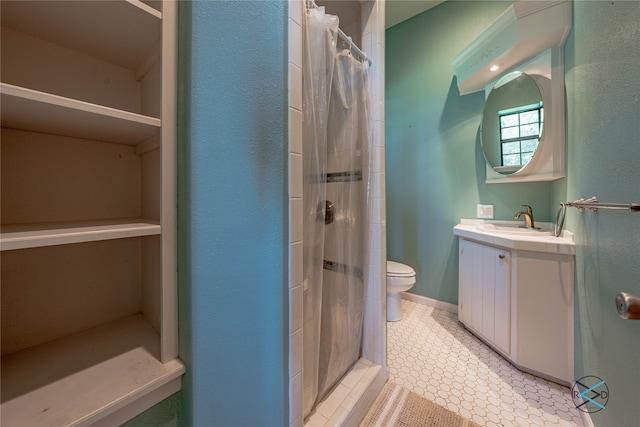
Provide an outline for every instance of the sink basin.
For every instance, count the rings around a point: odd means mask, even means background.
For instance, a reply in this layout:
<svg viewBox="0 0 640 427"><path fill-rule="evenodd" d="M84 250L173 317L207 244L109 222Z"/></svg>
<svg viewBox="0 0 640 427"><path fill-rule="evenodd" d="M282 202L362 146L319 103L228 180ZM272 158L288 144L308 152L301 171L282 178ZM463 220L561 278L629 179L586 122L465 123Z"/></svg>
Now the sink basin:
<svg viewBox="0 0 640 427"><path fill-rule="evenodd" d="M544 237L548 236L552 234L551 230L547 228L537 229L531 229L525 228L521 226L511 225L499 225L488 223L477 226L478 230L492 233L501 234L512 235L529 236L533 237L537 236Z"/></svg>
<svg viewBox="0 0 640 427"><path fill-rule="evenodd" d="M454 234L464 239L468 239L498 247L507 249L571 255L575 255L575 246L573 233L565 229L559 237L555 237L553 223L543 222L535 223L541 230L527 229L523 227L524 221L497 220L489 222L477 219L461 219L460 223L453 228Z"/></svg>

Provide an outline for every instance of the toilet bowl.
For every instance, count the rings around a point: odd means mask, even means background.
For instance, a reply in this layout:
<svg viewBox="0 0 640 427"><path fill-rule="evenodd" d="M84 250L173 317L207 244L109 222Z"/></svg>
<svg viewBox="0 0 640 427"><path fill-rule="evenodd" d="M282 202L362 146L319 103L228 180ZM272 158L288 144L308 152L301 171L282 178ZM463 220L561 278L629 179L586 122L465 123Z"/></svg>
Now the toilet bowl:
<svg viewBox="0 0 640 427"><path fill-rule="evenodd" d="M400 293L408 290L416 283L416 273L412 268L404 264L392 261L387 261L387 321L397 321L402 319L402 310Z"/></svg>

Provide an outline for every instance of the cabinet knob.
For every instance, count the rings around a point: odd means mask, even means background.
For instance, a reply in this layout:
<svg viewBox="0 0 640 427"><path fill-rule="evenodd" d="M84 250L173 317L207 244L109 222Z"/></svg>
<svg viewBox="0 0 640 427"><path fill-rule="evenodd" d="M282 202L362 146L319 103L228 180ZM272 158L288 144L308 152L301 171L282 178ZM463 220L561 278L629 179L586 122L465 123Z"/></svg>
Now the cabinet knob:
<svg viewBox="0 0 640 427"><path fill-rule="evenodd" d="M498 257L500 259L504 259L507 257L503 254L499 254Z"/></svg>

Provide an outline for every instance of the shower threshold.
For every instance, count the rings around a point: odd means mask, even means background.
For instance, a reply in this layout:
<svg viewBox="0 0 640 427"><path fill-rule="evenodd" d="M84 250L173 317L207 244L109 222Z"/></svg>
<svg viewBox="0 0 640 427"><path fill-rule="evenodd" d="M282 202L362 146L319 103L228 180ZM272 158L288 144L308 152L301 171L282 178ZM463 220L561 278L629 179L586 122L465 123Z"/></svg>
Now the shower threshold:
<svg viewBox="0 0 640 427"><path fill-rule="evenodd" d="M364 418L388 378L388 369L361 357L342 380L325 399L315 407L305 421L304 427L324 427L357 426Z"/></svg>

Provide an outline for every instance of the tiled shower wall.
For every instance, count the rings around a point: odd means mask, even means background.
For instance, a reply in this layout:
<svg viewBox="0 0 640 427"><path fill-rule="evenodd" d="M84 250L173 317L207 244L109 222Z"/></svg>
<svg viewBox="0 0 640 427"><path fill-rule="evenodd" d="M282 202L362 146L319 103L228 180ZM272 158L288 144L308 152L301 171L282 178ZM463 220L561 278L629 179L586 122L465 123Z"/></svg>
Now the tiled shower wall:
<svg viewBox="0 0 640 427"><path fill-rule="evenodd" d="M373 127L373 171L372 175L373 213L370 231L372 253L369 266L369 280L366 288L363 342L363 357L386 368L386 224L385 205L384 112L384 0L361 2L362 42L361 48L373 62L369 74L371 123ZM290 425L302 427L302 391L303 387L302 374L303 279L302 248L303 229L302 190L302 46L303 42L302 23L304 8L304 0L289 0L288 39L288 81L289 91L288 124L289 144L288 153L289 175L288 185L289 199L289 317L290 346L289 355L290 393Z"/></svg>

